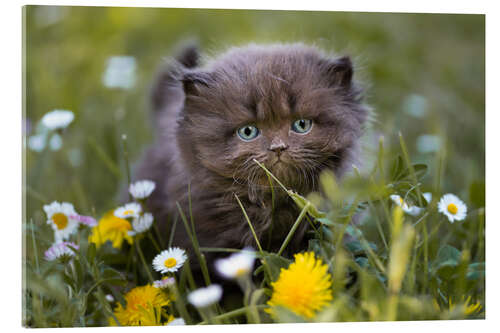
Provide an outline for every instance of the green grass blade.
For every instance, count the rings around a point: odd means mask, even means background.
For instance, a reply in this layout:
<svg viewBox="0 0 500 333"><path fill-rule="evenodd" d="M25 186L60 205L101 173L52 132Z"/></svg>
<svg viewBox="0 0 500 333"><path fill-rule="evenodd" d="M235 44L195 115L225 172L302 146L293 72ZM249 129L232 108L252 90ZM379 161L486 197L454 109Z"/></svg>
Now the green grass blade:
<svg viewBox="0 0 500 333"><path fill-rule="evenodd" d="M237 201L239 205L250 228L255 241L260 252L262 253L263 251L262 247L258 238L256 234L252 224L239 198L236 194L234 194Z"/></svg>

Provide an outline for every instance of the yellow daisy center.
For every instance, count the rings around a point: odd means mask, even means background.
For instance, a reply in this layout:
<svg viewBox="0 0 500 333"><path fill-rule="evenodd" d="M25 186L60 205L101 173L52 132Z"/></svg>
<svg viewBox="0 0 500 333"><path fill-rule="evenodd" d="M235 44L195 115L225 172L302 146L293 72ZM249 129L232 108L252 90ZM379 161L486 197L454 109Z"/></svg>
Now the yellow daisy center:
<svg viewBox="0 0 500 333"><path fill-rule="evenodd" d="M134 213L133 210L125 210L123 213L123 215L127 215L125 216L132 215Z"/></svg>
<svg viewBox="0 0 500 333"><path fill-rule="evenodd" d="M248 273L248 270L243 268L239 268L236 272L236 274L235 272L236 277L240 277Z"/></svg>
<svg viewBox="0 0 500 333"><path fill-rule="evenodd" d="M167 259L166 259L164 263L165 267L170 268L174 267L177 263L177 260L174 258L169 258Z"/></svg>
<svg viewBox="0 0 500 333"><path fill-rule="evenodd" d="M447 208L448 212L454 215L455 214L458 212L458 208L455 204L451 203L447 206Z"/></svg>
<svg viewBox="0 0 500 333"><path fill-rule="evenodd" d="M68 219L66 215L62 213L56 213L52 216L52 220L59 230L65 229L67 227L68 223Z"/></svg>
<svg viewBox="0 0 500 333"><path fill-rule="evenodd" d="M399 200L402 207L404 204L404 200L401 198L399 198Z"/></svg>

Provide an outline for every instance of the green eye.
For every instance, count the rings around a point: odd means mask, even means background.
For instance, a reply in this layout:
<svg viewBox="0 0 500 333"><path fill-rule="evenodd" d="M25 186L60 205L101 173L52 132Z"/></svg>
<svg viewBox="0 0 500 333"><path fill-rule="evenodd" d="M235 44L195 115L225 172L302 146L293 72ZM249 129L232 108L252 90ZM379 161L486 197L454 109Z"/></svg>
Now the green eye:
<svg viewBox="0 0 500 333"><path fill-rule="evenodd" d="M312 127L312 120L306 119L301 119L294 121L292 125L292 130L297 133L302 134L309 132Z"/></svg>
<svg viewBox="0 0 500 333"><path fill-rule="evenodd" d="M254 126L250 125L248 125L238 129L237 132L238 136L244 141L250 141L254 139L258 136L260 132L258 128Z"/></svg>

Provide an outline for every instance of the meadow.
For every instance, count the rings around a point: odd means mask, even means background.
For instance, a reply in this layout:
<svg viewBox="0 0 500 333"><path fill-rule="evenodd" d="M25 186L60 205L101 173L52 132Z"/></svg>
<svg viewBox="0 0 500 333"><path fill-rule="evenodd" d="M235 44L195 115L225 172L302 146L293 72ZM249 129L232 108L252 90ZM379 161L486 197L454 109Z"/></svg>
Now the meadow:
<svg viewBox="0 0 500 333"><path fill-rule="evenodd" d="M299 322L476 319L485 317L485 82L484 15L466 15L153 9L25 6L24 11L24 56L23 169L23 325L31 327ZM253 42L310 42L332 52L352 55L356 65L355 77L365 85L367 103L373 108L373 118L363 139L363 161L339 183L330 173L321 176L322 192L303 196L281 185L274 175L268 174L278 191L287 191L301 210L280 248L284 249L300 222L312 225L308 250L291 258L270 252L256 239L254 249L218 249L197 246L196 231L189 212L180 210L174 227L190 230L197 258L186 257L175 249L168 236L159 234L155 220L148 220L141 205L152 185L143 184L130 191L135 205L120 210L119 193L130 186L130 172L154 137L149 113L149 90L156 71L182 40L197 38L202 50L214 55L225 47ZM216 272L203 269L202 285L191 273L190 260L204 261L204 253L212 252L231 253L231 262L221 263ZM211 282L216 273L224 275L233 288L220 287ZM159 267L170 259L176 260L167 270ZM55 240L72 241L54 247ZM52 204L56 202L72 203L73 207ZM350 223L355 215L360 218L357 224ZM253 221L245 220L251 230Z"/></svg>

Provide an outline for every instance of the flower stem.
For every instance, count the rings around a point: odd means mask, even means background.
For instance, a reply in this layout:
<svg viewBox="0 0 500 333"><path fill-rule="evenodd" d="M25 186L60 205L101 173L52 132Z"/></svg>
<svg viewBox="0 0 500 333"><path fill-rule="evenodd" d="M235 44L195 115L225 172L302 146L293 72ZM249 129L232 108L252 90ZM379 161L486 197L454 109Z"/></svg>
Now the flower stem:
<svg viewBox="0 0 500 333"><path fill-rule="evenodd" d="M121 179L122 177L122 173L117 165L97 143L93 137L89 137L87 140L88 145L94 150L95 154L103 163L107 168L116 178ZM34 183L35 185L35 182L31 182Z"/></svg>
<svg viewBox="0 0 500 333"><path fill-rule="evenodd" d="M148 232L148 236L152 242L155 248L158 252L161 252L161 249L159 245L155 239L150 229Z"/></svg>
<svg viewBox="0 0 500 333"><path fill-rule="evenodd" d="M189 223L186 218L179 203L177 202L177 206L182 220L185 226L186 231L190 239L193 246L194 251L198 259L202 272L206 285L208 287L211 283L206 262L205 257L200 251L199 249L199 245L194 235L193 237L194 230L190 231Z"/></svg>
<svg viewBox="0 0 500 333"><path fill-rule="evenodd" d="M140 258L142 262L147 273L151 283L153 283L154 280L148 265L147 264L144 257L143 253L141 249L138 240L136 243L136 248Z"/></svg>
<svg viewBox="0 0 500 333"><path fill-rule="evenodd" d="M300 223L306 214L309 208L309 201L304 207L295 222L285 239L282 245L277 254L279 256L281 255L293 236Z"/></svg>
<svg viewBox="0 0 500 333"><path fill-rule="evenodd" d="M188 258L185 263L183 269L184 273L185 272L188 283L191 289L193 289L193 290L197 288L192 272L190 266L190 262L189 258Z"/></svg>
<svg viewBox="0 0 500 333"><path fill-rule="evenodd" d="M242 204L240 200L236 194L234 194L236 199L242 210L245 218L251 230L253 236L255 240L261 254L263 253L263 250L260 243L258 238L256 234L252 224Z"/></svg>
<svg viewBox="0 0 500 333"><path fill-rule="evenodd" d="M129 156L127 142L127 135L123 134L121 138L122 139L123 151L123 155L125 163L126 173L127 179L127 183L130 187L131 181L131 176L129 162ZM133 200L131 193L127 191L129 199L129 202Z"/></svg>
<svg viewBox="0 0 500 333"><path fill-rule="evenodd" d="M423 207L422 196L419 185L418 180L416 176L414 167L411 163L406 145L401 132L399 132L399 138L401 149L402 149L404 158L415 186L416 186L416 190L418 198L418 201L419 207Z"/></svg>
<svg viewBox="0 0 500 333"><path fill-rule="evenodd" d="M252 160L260 166L258 167L260 167L265 171L267 175L271 176L282 188L284 190L287 192L288 192L288 190L273 174L262 164L255 159Z"/></svg>
<svg viewBox="0 0 500 333"><path fill-rule="evenodd" d="M164 248L164 246L162 238L160 232L156 223L153 224L153 229L156 234L156 235L158 238L159 244L161 248Z"/></svg>
<svg viewBox="0 0 500 333"><path fill-rule="evenodd" d="M169 249L172 246L175 233L177 225L178 219L178 215L175 215L172 226L170 232L168 244Z"/></svg>
<svg viewBox="0 0 500 333"><path fill-rule="evenodd" d="M181 317L185 319L187 324L191 324L193 322L191 317L188 312L185 305L184 300L181 296L177 287L177 281L175 284L170 287L173 292L175 299L175 304L178 311L181 316Z"/></svg>
<svg viewBox="0 0 500 333"><path fill-rule="evenodd" d="M211 319L220 321L243 315L245 315L248 307L245 307L231 311L225 313L214 317ZM254 305L253 307L257 309L258 310L264 309L268 307L267 305L262 304L260 305ZM205 325L209 323L205 321L204 321L199 323L201 325Z"/></svg>

